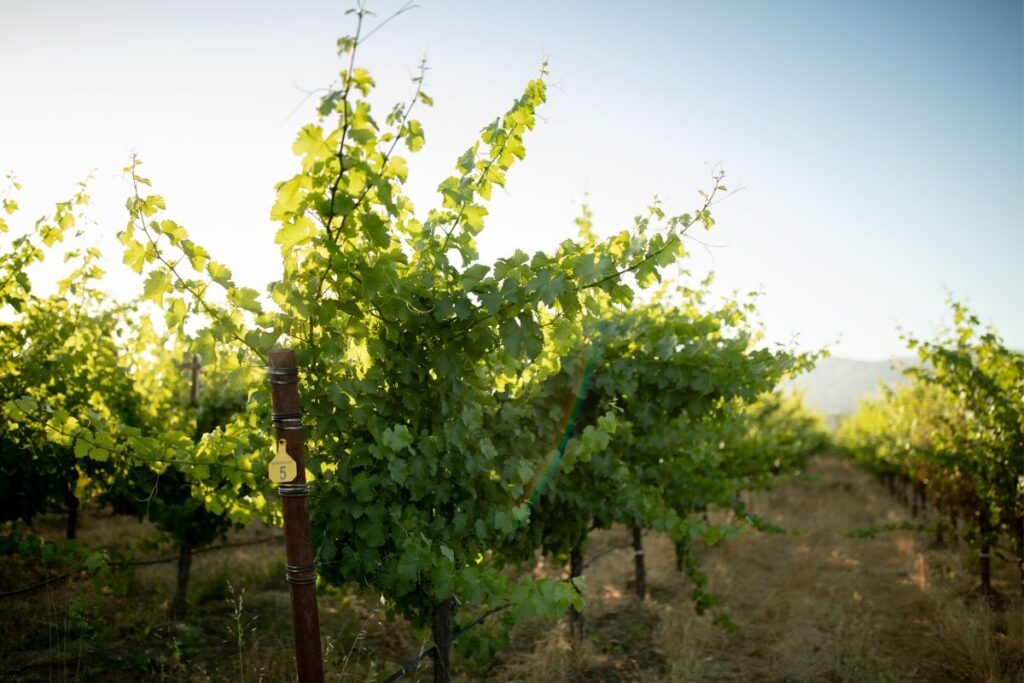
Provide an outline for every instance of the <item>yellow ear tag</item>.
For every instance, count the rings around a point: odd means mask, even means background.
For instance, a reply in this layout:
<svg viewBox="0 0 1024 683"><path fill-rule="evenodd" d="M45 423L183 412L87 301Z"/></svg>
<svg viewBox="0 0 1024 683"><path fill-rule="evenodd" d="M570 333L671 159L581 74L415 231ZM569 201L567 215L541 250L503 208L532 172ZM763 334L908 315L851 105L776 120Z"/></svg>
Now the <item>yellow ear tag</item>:
<svg viewBox="0 0 1024 683"><path fill-rule="evenodd" d="M269 466L269 473L271 481L275 483L285 483L290 482L296 478L297 474L297 462L287 453L286 442L284 439L279 439L277 443L275 456Z"/></svg>

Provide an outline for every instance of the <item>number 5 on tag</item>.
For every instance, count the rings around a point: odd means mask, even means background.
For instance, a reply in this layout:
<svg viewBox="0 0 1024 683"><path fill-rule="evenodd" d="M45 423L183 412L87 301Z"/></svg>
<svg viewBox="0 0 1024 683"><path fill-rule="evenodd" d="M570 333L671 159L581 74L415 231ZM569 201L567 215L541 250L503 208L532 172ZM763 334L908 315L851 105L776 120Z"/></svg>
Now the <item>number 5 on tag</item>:
<svg viewBox="0 0 1024 683"><path fill-rule="evenodd" d="M297 474L297 462L288 454L285 440L279 438L275 452L275 456L269 465L269 473L271 481L275 483L285 483L293 481Z"/></svg>

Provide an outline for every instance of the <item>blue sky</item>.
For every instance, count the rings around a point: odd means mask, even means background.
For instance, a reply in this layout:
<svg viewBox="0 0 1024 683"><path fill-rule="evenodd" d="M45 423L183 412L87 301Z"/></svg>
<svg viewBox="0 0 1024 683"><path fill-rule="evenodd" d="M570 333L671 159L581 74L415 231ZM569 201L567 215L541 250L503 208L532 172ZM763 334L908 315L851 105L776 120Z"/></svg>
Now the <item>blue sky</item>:
<svg viewBox="0 0 1024 683"><path fill-rule="evenodd" d="M422 6L387 25L364 46L359 59L378 79L378 109L409 94L409 76L425 51L430 64L427 88L437 106L421 113L429 144L410 160L409 192L421 211L434 205L434 189L483 124L504 109L548 56L554 85L526 158L494 205L481 244L485 256L549 247L574 233L572 222L587 191L601 232L619 230L657 194L674 210L692 208L713 164L723 164L729 186L746 188L716 207L719 224L705 249L695 244L690 267L697 274L714 268L720 291L763 289L762 316L769 338L812 347L831 342L836 354L871 359L902 354L896 326L928 336L945 323L948 293L966 301L1014 346L1024 347L1024 33L1021 2L781 2L513 3L420 0ZM324 86L338 69L334 39L352 28L346 2L37 2L2 0L0 6L0 93L0 170L14 169L24 184L25 223L71 192L74 182L94 170L93 238L110 254L112 287L127 292L138 284L115 266L120 259L112 236L123 224L126 186L119 172L136 149L174 217L232 267L242 282L259 288L279 272L268 214L275 183L295 172L290 141L313 111L302 90ZM384 17L400 3L369 2Z"/></svg>

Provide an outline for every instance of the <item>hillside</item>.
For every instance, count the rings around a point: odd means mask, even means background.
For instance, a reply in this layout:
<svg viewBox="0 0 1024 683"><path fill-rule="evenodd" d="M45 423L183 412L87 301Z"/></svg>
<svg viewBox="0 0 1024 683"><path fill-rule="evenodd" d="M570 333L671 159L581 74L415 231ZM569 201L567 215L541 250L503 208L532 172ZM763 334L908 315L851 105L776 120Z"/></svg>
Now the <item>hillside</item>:
<svg viewBox="0 0 1024 683"><path fill-rule="evenodd" d="M820 360L814 370L795 379L792 385L803 392L807 404L830 417L836 417L852 413L861 398L878 394L879 383L890 384L903 382L903 374L893 366L914 362L909 358L879 361L862 361L845 358L832 357Z"/></svg>

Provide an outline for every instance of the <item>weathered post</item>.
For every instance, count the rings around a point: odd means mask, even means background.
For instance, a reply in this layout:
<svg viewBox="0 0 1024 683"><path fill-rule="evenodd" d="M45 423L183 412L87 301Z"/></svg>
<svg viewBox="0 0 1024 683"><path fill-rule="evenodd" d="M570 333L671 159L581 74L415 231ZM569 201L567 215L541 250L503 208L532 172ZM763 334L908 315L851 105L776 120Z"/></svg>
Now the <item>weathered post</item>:
<svg viewBox="0 0 1024 683"><path fill-rule="evenodd" d="M180 541L175 592L171 607L171 619L175 621L185 621L188 606L187 596L193 549L187 531ZM190 383L189 406L193 408L197 406L199 371L201 366L198 354L193 354L190 362L177 364L179 369L190 370Z"/></svg>
<svg viewBox="0 0 1024 683"><path fill-rule="evenodd" d="M194 354L189 363L181 363L178 365L179 369L186 369L191 371L190 400L189 405L193 407L197 405L198 381L198 374L201 367L200 361L198 355Z"/></svg>
<svg viewBox="0 0 1024 683"><path fill-rule="evenodd" d="M76 539L77 535L78 514L80 503L76 493L77 483L79 477L77 465L72 465L70 472L70 481L64 483L64 499L68 512L66 526L66 539L71 540Z"/></svg>
<svg viewBox="0 0 1024 683"><path fill-rule="evenodd" d="M1017 558L1021 589L1022 596L1024 596L1024 522L1018 519L1017 530Z"/></svg>
<svg viewBox="0 0 1024 683"><path fill-rule="evenodd" d="M937 548L946 548L945 535L945 521L940 512L937 516L936 531L936 535L934 545Z"/></svg>
<svg viewBox="0 0 1024 683"><path fill-rule="evenodd" d="M991 599L993 593L991 583L991 558L990 560L993 532L993 526L991 522L989 510L983 507L978 513L979 521L980 549L979 553L980 565L981 593L986 597Z"/></svg>
<svg viewBox="0 0 1024 683"><path fill-rule="evenodd" d="M582 611L571 605L569 612L568 618L570 638L573 643L582 642L583 637L584 623L583 615ZM582 575L583 569L582 542L578 542L573 548L570 553L570 581ZM579 593L579 588L574 583L574 587Z"/></svg>
<svg viewBox="0 0 1024 683"><path fill-rule="evenodd" d="M434 683L448 683L452 680L451 671L451 653L453 637L451 626L453 599L449 597L440 604L435 610L432 628L432 635L435 647L434 658L433 679Z"/></svg>
<svg viewBox="0 0 1024 683"><path fill-rule="evenodd" d="M308 502L308 486L305 479L302 415L298 393L298 377L294 350L279 349L270 352L268 373L272 399L272 417L275 434L275 456L270 469L271 479L279 484L284 522L286 554L286 579L290 585L295 656L299 683L323 683L324 678L316 588L316 573L313 557Z"/></svg>
<svg viewBox="0 0 1024 683"><path fill-rule="evenodd" d="M645 570L644 551L642 541L642 530L638 525L632 528L632 539L634 551L636 592L642 602L646 596L646 585Z"/></svg>
<svg viewBox="0 0 1024 683"><path fill-rule="evenodd" d="M187 614L187 591L190 574L192 555L192 547L187 532L180 542L177 570L176 587L171 609L171 619L175 621L184 621Z"/></svg>

